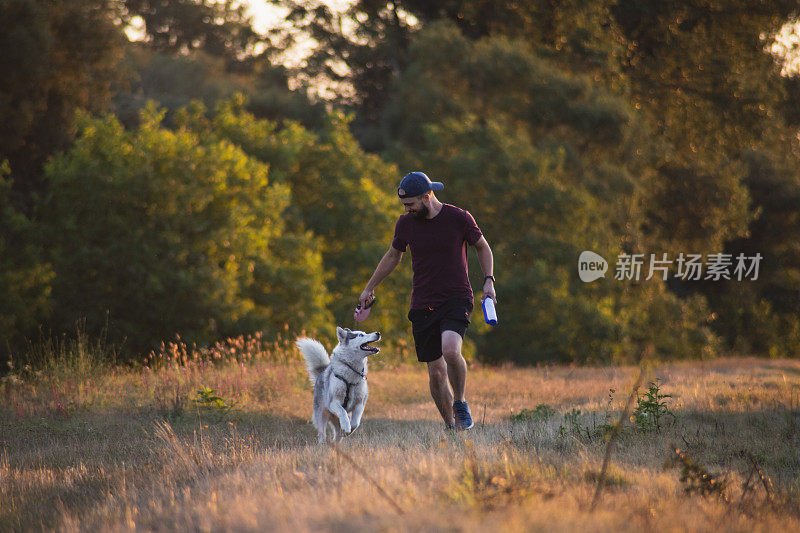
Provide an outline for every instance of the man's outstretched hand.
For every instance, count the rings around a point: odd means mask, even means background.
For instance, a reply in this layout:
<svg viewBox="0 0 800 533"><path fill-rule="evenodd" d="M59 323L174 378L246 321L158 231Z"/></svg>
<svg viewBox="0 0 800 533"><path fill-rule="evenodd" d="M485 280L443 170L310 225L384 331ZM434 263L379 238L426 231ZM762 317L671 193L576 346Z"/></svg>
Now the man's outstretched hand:
<svg viewBox="0 0 800 533"><path fill-rule="evenodd" d="M359 303L362 308L367 308L371 303L375 299L374 290L364 290L359 298Z"/></svg>

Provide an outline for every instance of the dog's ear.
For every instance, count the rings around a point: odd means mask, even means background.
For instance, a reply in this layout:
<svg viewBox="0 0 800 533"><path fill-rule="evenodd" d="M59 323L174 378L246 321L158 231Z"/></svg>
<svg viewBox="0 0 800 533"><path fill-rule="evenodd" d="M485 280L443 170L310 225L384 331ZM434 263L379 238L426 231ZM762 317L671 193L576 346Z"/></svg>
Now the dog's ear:
<svg viewBox="0 0 800 533"><path fill-rule="evenodd" d="M348 337L349 330L348 329L344 329L340 327L337 327L337 336L340 344L346 344Z"/></svg>

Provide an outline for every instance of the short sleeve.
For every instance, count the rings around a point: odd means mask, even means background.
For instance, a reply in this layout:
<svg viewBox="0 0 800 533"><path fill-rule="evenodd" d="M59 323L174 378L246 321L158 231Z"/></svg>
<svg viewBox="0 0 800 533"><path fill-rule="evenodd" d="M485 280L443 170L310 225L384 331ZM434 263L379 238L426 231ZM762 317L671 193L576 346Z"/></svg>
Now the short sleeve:
<svg viewBox="0 0 800 533"><path fill-rule="evenodd" d="M470 246L474 246L483 235L481 231L478 227L474 219L470 213L465 210L465 221L466 225L465 230L465 237L466 241Z"/></svg>
<svg viewBox="0 0 800 533"><path fill-rule="evenodd" d="M402 218L396 222L394 237L391 246L397 250L401 252L405 252L408 245L408 242L403 230L402 222Z"/></svg>

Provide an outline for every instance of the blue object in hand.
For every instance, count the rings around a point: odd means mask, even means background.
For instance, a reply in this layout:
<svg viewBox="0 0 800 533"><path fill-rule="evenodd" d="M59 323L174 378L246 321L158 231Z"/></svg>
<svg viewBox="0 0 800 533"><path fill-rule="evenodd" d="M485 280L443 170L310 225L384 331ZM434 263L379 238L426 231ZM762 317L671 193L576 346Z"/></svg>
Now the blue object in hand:
<svg viewBox="0 0 800 533"><path fill-rule="evenodd" d="M482 305L484 316L486 323L493 326L498 323L496 310L493 299L489 297L483 299Z"/></svg>

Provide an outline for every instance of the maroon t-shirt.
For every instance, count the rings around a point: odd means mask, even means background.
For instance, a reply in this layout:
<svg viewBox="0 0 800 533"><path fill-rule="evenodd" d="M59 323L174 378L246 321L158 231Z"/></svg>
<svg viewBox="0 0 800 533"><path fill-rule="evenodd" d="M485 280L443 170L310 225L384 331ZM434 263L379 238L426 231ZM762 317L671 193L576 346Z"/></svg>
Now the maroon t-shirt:
<svg viewBox="0 0 800 533"><path fill-rule="evenodd" d="M411 308L418 309L439 305L450 299L462 296L472 301L473 295L468 276L466 245L474 245L483 235L469 212L448 204L443 204L440 212L431 219L419 219L409 214L402 215L397 221L392 246L403 253L409 245L412 259L413 281Z"/></svg>

